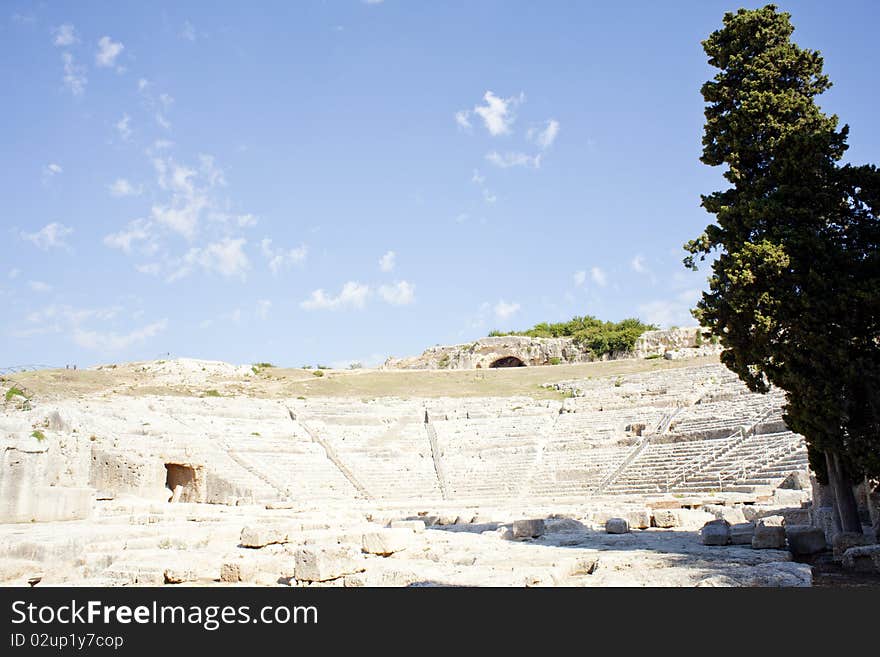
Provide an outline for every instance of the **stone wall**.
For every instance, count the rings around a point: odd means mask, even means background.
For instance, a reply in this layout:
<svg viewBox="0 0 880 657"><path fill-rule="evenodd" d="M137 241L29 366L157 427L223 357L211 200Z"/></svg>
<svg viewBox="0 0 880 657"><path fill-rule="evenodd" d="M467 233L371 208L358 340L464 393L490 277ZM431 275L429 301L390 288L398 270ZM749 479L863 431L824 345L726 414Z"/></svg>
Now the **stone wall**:
<svg viewBox="0 0 880 657"><path fill-rule="evenodd" d="M500 360L513 358L527 366L590 362L596 360L588 350L577 345L572 338L534 338L522 336L500 336L483 338L471 343L430 347L420 356L405 358L388 358L384 365L385 369L483 369L497 366ZM620 353L604 356L602 360L625 358L642 358L662 356L671 359L694 357L721 352L719 346L706 339L697 340L698 327L681 329L650 331L638 338L633 353Z"/></svg>

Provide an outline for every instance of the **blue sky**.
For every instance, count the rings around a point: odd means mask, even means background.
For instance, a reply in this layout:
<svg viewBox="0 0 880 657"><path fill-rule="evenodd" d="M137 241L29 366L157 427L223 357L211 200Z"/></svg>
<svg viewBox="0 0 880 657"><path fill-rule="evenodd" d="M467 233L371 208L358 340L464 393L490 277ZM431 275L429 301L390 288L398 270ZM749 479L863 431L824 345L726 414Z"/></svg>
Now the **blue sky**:
<svg viewBox="0 0 880 657"><path fill-rule="evenodd" d="M587 313L612 320L632 316L666 325L691 323L688 312L704 284L706 272L685 272L681 244L700 232L710 218L699 206L699 195L723 186L720 172L698 162L703 120L699 87L712 73L699 44L738 3L707 1L666 3L518 2L361 2L164 3L124 2L56 3L5 1L0 10L0 76L7 93L0 107L2 228L0 244L1 365L91 363L152 358L160 354L287 365L365 363L415 353L432 344L470 341L496 329L513 329ZM820 101L851 126L849 160L877 162L880 3L868 2L780 2L793 16L798 44L823 51L834 87Z"/></svg>

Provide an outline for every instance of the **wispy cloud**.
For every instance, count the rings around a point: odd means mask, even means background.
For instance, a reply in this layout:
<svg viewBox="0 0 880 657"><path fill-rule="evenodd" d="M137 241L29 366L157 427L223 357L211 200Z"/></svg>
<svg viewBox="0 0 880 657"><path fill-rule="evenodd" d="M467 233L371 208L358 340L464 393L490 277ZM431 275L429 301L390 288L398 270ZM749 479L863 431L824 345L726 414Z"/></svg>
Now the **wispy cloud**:
<svg viewBox="0 0 880 657"><path fill-rule="evenodd" d="M396 260L396 255L394 251L388 250L379 260L379 267L382 272L391 272L395 268Z"/></svg>
<svg viewBox="0 0 880 657"><path fill-rule="evenodd" d="M136 243L142 242L152 246L143 250L148 253L154 252L156 248L155 243L153 243L152 224L146 220L140 219L129 222L126 228L116 233L109 234L103 238L103 242L107 247L118 249L127 254L131 254Z"/></svg>
<svg viewBox="0 0 880 657"><path fill-rule="evenodd" d="M266 237L261 242L261 250L266 260L271 271L276 274L288 266L304 262L308 254L308 250L307 246L303 244L298 247L292 249L272 248L272 239Z"/></svg>
<svg viewBox="0 0 880 657"><path fill-rule="evenodd" d="M270 310L272 306L272 302L266 299L262 299L257 301L257 308L256 312L259 319L264 320L268 319Z"/></svg>
<svg viewBox="0 0 880 657"><path fill-rule="evenodd" d="M558 135L560 128L560 123L554 119L550 119L544 125L542 129L531 128L527 133L527 139L537 145L543 150L549 148L555 141Z"/></svg>
<svg viewBox="0 0 880 657"><path fill-rule="evenodd" d="M98 42L98 49L95 55L95 62L98 67L113 67L117 58L124 49L124 45L120 42L115 42L108 36L102 36Z"/></svg>
<svg viewBox="0 0 880 657"><path fill-rule="evenodd" d="M65 238L73 232L73 229L58 222L53 222L48 224L35 233L28 233L22 232L20 235L22 239L32 243L41 249L46 250L57 248L70 249L69 245L65 242Z"/></svg>
<svg viewBox="0 0 880 657"><path fill-rule="evenodd" d="M53 42L55 46L62 47L67 47L75 44L80 41L74 26L71 24L63 24L51 30L54 37Z"/></svg>
<svg viewBox="0 0 880 657"><path fill-rule="evenodd" d="M130 126L131 117L126 112L114 125L115 128L120 137L124 141L129 141L132 135L132 130Z"/></svg>
<svg viewBox="0 0 880 657"><path fill-rule="evenodd" d="M415 285L406 281L399 281L392 285L383 285L379 287L379 294L386 303L393 305L409 305L415 301Z"/></svg>
<svg viewBox="0 0 880 657"><path fill-rule="evenodd" d="M335 310L351 308L358 309L364 308L370 292L369 286L355 281L349 281L344 284L339 294L335 296L330 296L322 289L314 290L308 299L301 302L300 307L306 310Z"/></svg>
<svg viewBox="0 0 880 657"><path fill-rule="evenodd" d="M495 317L500 320L506 320L516 313L521 309L521 305L514 302L510 303L503 300L500 300L494 305L493 310Z"/></svg>
<svg viewBox="0 0 880 657"><path fill-rule="evenodd" d="M191 22L187 20L184 23L179 33L179 38L192 42L196 41L197 37L196 29Z"/></svg>
<svg viewBox="0 0 880 657"><path fill-rule="evenodd" d="M28 285L31 290L38 293L45 293L50 291L53 289L51 285L41 281L29 281Z"/></svg>
<svg viewBox="0 0 880 657"><path fill-rule="evenodd" d="M515 108L525 100L524 93L517 96L506 98L499 97L490 90L487 90L483 97L485 105L477 105L471 110L461 110L455 114L456 123L463 128L471 128L470 116L475 115L480 118L490 135L497 136L509 134L512 125L516 119Z"/></svg>
<svg viewBox="0 0 880 657"><path fill-rule="evenodd" d="M84 329L79 327L73 329L73 340L79 346L84 348L102 352L115 352L124 350L136 344L152 338L165 331L168 325L167 319L163 319L123 334L112 332L104 332Z"/></svg>
<svg viewBox="0 0 880 657"><path fill-rule="evenodd" d="M67 52L61 54L64 71L63 84L74 96L79 96L83 95L88 81L85 75L85 69L76 63L73 56Z"/></svg>
<svg viewBox="0 0 880 657"><path fill-rule="evenodd" d="M134 186L131 182L124 178L117 178L112 184L108 185L108 190L111 195L118 198L132 196L140 196L143 191L142 185Z"/></svg>
<svg viewBox="0 0 880 657"><path fill-rule="evenodd" d="M188 275L196 266L207 272L214 272L226 277L237 277L244 279L250 267L250 261L243 249L247 241L243 238L225 238L202 247L193 247L185 254L176 270L171 275L168 280L173 281Z"/></svg>
<svg viewBox="0 0 880 657"><path fill-rule="evenodd" d="M496 166L502 168L508 168L520 166L528 168L540 168L542 156L540 154L533 156L520 152L507 152L503 154L491 150L485 157L487 161Z"/></svg>

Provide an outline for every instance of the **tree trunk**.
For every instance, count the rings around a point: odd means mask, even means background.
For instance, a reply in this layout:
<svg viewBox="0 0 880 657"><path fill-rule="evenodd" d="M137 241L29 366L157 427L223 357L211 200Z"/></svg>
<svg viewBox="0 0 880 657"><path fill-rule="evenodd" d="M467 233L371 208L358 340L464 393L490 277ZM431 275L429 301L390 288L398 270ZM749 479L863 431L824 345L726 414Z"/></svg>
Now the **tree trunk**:
<svg viewBox="0 0 880 657"><path fill-rule="evenodd" d="M852 482L841 466L839 457L831 451L825 452L829 483L832 489L842 531L861 534L862 528L858 512L858 508L853 489Z"/></svg>

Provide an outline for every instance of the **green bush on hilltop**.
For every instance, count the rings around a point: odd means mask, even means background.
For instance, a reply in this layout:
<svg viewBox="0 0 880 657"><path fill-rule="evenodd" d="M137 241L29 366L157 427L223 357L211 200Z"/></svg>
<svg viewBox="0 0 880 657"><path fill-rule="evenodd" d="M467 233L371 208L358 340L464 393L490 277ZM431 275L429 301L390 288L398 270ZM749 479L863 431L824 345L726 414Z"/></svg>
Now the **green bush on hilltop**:
<svg viewBox="0 0 880 657"><path fill-rule="evenodd" d="M603 321L591 316L573 317L568 322L550 323L542 322L525 331L491 331L490 337L514 335L521 336L543 338L572 337L575 343L590 350L595 357L614 353L631 352L639 336L646 331L657 330L658 326L643 323L638 318L628 318L618 322Z"/></svg>

